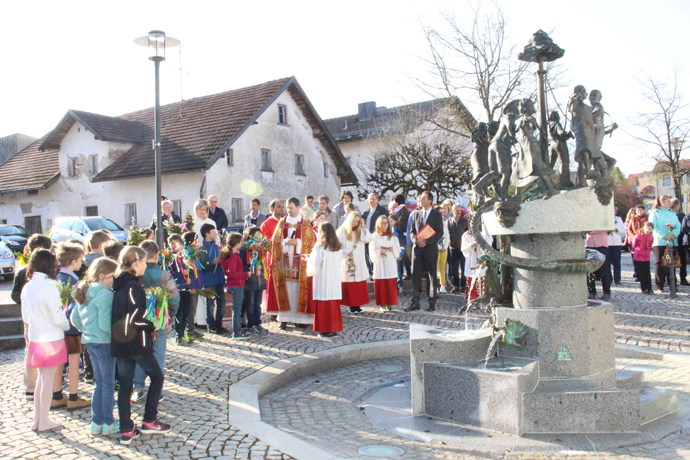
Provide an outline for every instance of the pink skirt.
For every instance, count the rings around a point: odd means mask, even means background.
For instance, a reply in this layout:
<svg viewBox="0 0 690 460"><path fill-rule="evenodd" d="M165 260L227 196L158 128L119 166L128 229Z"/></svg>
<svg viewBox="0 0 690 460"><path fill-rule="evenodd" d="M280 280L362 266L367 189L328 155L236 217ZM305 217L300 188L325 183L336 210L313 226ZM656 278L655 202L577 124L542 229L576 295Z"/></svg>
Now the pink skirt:
<svg viewBox="0 0 690 460"><path fill-rule="evenodd" d="M64 339L60 339L52 342L29 342L26 358L26 366L29 368L48 368L58 366L67 362L67 350Z"/></svg>

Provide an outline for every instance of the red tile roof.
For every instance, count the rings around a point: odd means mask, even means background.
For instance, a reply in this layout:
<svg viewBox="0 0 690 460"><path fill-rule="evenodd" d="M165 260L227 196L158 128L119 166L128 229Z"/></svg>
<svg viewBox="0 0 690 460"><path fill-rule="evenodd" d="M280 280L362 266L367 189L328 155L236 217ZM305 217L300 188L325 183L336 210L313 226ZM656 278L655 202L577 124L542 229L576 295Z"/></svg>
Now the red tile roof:
<svg viewBox="0 0 690 460"><path fill-rule="evenodd" d="M46 188L59 178L58 151L42 151L38 149L46 138L45 136L35 141L13 157L0 166L0 193L36 189Z"/></svg>
<svg viewBox="0 0 690 460"><path fill-rule="evenodd" d="M182 118L180 103L161 105L162 173L182 172L209 168L274 101L283 91L288 90L311 124L315 134L322 142L338 168L343 185L357 184L357 179L340 150L294 77L289 77L222 93L187 100L182 103ZM94 182L153 175L155 171L152 143L154 135L154 108L150 108L116 117L112 117L70 109L53 131L25 149L0 167L0 192L46 187L59 176L58 153L61 141L76 121L83 124L100 140L135 143L133 147L93 178ZM34 174L37 167L40 174Z"/></svg>

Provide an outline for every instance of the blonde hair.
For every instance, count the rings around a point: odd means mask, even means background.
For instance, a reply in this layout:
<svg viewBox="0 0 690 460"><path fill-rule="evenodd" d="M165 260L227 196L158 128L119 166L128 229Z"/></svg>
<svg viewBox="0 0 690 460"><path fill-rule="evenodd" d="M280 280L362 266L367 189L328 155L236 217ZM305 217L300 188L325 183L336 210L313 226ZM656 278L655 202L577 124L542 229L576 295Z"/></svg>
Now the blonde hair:
<svg viewBox="0 0 690 460"><path fill-rule="evenodd" d="M353 241L353 233L356 237L355 242L359 242L361 240L362 218L361 214L357 211L353 211L348 214L344 223L340 228L344 230L348 241ZM356 230L353 230L353 222L356 217L360 217L360 223Z"/></svg>
<svg viewBox="0 0 690 460"><path fill-rule="evenodd" d="M106 275L110 273L115 273L118 267L117 263L112 259L105 257L100 257L94 261L93 261L86 273L85 278L77 284L73 294L74 300L81 305L85 303L88 290L91 284L99 281L99 275Z"/></svg>
<svg viewBox="0 0 690 460"><path fill-rule="evenodd" d="M57 259L59 263L62 267L66 267L68 265L72 262L84 256L85 253L84 248L75 244L70 244L66 242L58 243L56 254Z"/></svg>
<svg viewBox="0 0 690 460"><path fill-rule="evenodd" d="M133 264L141 260L147 260L147 252L139 247L133 246L126 246L120 253L118 260L119 263L116 274L119 275L125 272L136 274L134 269L132 268Z"/></svg>
<svg viewBox="0 0 690 460"><path fill-rule="evenodd" d="M388 221L388 227L387 236L389 240L392 238L392 232L393 234L392 227L390 222L390 218L387 216L381 215L377 220L375 226L375 232L383 236L383 232L382 223L384 219Z"/></svg>
<svg viewBox="0 0 690 460"><path fill-rule="evenodd" d="M209 206L207 201L203 199L200 199L195 202L193 206L194 212L194 217L198 219L197 212L198 208L206 206L205 207L207 208L206 217L207 219L208 217L209 211L208 213Z"/></svg>

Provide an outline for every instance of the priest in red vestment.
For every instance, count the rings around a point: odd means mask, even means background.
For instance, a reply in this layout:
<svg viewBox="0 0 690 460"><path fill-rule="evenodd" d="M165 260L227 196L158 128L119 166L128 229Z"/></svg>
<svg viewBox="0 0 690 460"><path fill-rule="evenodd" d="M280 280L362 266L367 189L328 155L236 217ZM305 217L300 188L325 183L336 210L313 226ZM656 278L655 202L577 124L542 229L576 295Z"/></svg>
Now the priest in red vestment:
<svg viewBox="0 0 690 460"><path fill-rule="evenodd" d="M284 212L284 206L282 200L275 199L270 202L269 207L271 214L261 226L261 231L264 236L269 239L272 239L276 228ZM275 316L278 312L278 308L275 297L275 292L271 270L271 256L269 253L268 258L268 267L266 267L268 279L267 288L265 292L266 297L265 302L264 311Z"/></svg>
<svg viewBox="0 0 690 460"><path fill-rule="evenodd" d="M278 312L278 319L281 323L281 328L285 329L288 323L293 323L302 327L313 323L315 308L313 299L311 278L307 274L307 259L301 256L310 254L316 241L316 236L309 222L301 216L299 199L292 197L287 202L288 215L280 220L273 235L271 246L271 260L270 264L273 284Z"/></svg>

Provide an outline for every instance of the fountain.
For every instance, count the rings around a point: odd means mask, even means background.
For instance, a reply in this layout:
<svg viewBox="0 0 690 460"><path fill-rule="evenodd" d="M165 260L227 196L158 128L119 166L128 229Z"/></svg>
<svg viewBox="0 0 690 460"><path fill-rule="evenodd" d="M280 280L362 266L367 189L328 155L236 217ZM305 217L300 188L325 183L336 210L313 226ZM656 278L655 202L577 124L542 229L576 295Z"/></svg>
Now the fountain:
<svg viewBox="0 0 690 460"><path fill-rule="evenodd" d="M551 150L566 153L559 158L568 158L563 131L546 124L543 62L560 58L564 52L542 31L538 31L518 59L538 63L540 124L532 116L535 107L528 99L508 103L498 130L489 147L491 166L482 169L489 172L475 180L474 191L479 207L472 222L473 233L486 255L482 260L494 282L487 282L483 298L494 310L489 326L478 331L445 332L423 325L410 326L412 414L425 415L461 424L517 435L584 433L638 433L645 424L677 410L677 404L668 403L667 393L645 387L643 373L616 373L613 307L611 303L587 299L586 276L603 264L598 253L585 253L585 233L614 229L611 170L615 161L600 149L604 134L616 128L604 128L602 105L595 99L591 107L584 102L585 88L578 85L568 105L577 150L574 156L580 165L577 187L561 174L560 184L550 182L554 172L548 160L547 133L551 132ZM481 238L480 224L510 249L497 252ZM514 143L520 143L514 170L504 168ZM518 192L509 197L506 177ZM512 284L496 281L512 272ZM472 164L483 161L479 145ZM486 193L490 186L493 196Z"/></svg>

